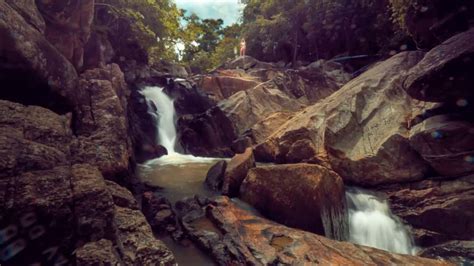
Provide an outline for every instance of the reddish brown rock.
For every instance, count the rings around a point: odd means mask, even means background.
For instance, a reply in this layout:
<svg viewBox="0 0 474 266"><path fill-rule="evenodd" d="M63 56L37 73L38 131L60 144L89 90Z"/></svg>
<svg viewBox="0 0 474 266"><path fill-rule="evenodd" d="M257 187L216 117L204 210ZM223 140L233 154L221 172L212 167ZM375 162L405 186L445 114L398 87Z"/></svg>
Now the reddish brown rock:
<svg viewBox="0 0 474 266"><path fill-rule="evenodd" d="M412 118L423 112L423 108L429 108L430 104L421 105L409 97L401 87L400 83L409 70L422 58L423 53L415 52L408 52L399 54L374 66L362 75L352 80L339 90L321 101L300 111L278 129L263 143L256 147L256 154L257 160L270 160L280 162L295 162L302 161L315 162L325 165L329 165L347 182L363 185L374 185L386 183L394 183L413 180L418 180L425 176L429 169L428 165L410 145L408 139L408 127Z"/></svg>
<svg viewBox="0 0 474 266"><path fill-rule="evenodd" d="M202 207L206 210L207 216L185 216L182 220L185 228L195 241L208 251L220 265L266 265L270 264L301 265L387 265L391 264L408 265L452 265L446 262L406 255L393 254L388 252L368 247L360 246L346 242L340 242L307 232L286 227L257 216L246 210L240 208L226 197L218 197Z"/></svg>
<svg viewBox="0 0 474 266"><path fill-rule="evenodd" d="M224 176L222 187L222 193L231 197L239 196L239 191L241 184L245 178L248 172L251 168L255 167L255 161L252 149L251 148L247 148L244 153L236 154L230 161L227 165Z"/></svg>
<svg viewBox="0 0 474 266"><path fill-rule="evenodd" d="M347 210L344 185L340 176L328 169L318 165L302 164L263 166L250 169L240 189L240 196L243 200L252 205L268 218L289 226L313 232L330 238L342 240L346 239L348 235L347 216Z"/></svg>

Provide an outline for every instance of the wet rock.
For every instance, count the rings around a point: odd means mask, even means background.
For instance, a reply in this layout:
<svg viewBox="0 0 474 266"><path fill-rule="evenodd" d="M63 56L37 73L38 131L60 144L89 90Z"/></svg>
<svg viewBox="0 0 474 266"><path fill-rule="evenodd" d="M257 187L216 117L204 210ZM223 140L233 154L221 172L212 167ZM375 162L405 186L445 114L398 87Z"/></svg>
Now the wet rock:
<svg viewBox="0 0 474 266"><path fill-rule="evenodd" d="M155 232L160 233L166 232L170 228L177 228L175 215L172 209L171 203L164 197L152 192L148 191L143 193L142 198L142 210L145 216L149 222Z"/></svg>
<svg viewBox="0 0 474 266"><path fill-rule="evenodd" d="M155 238L150 227L142 213L138 210L134 210L115 206L115 221L117 232L117 237L124 264L129 265L175 265L174 257L170 250L163 244L163 242Z"/></svg>
<svg viewBox="0 0 474 266"><path fill-rule="evenodd" d="M315 234L283 226L257 216L245 210L238 208L228 197L219 197L203 208L206 210L206 216L199 216L194 219L189 219L185 224L186 230L198 244L209 252L219 264L224 265L250 265L284 264L288 265L305 264L338 265L373 265L396 264L413 264L450 265L444 262L406 255L392 254L385 251L344 242L334 241Z"/></svg>
<svg viewBox="0 0 474 266"><path fill-rule="evenodd" d="M231 147L233 151L237 154L242 153L244 153L247 148L252 147L252 141L250 137L244 135L244 136L241 137L237 139L233 142Z"/></svg>
<svg viewBox="0 0 474 266"><path fill-rule="evenodd" d="M339 240L345 240L348 236L348 219L344 185L341 178L334 172L326 168L317 165L303 164L263 166L250 169L240 189L240 197L246 202L252 205L267 217L285 225L298 228Z"/></svg>
<svg viewBox="0 0 474 266"><path fill-rule="evenodd" d="M112 181L106 180L105 183L106 183L108 192L110 193L113 199L113 201L116 206L137 210L139 209L138 203L130 191L124 187L123 187Z"/></svg>
<svg viewBox="0 0 474 266"><path fill-rule="evenodd" d="M409 74L403 85L409 95L417 99L425 101L444 102L456 102L463 99L469 101L473 99L474 95L471 90L474 85L474 78L471 71L474 66L474 28L459 34L430 50L420 62L410 70Z"/></svg>
<svg viewBox="0 0 474 266"><path fill-rule="evenodd" d="M388 196L393 213L412 226L412 230L417 244L423 246L430 246L442 243L451 240L470 240L472 235L474 235L474 212L470 211L474 209L474 175L468 176L456 179L427 180L406 184L402 184L394 185L383 190Z"/></svg>
<svg viewBox="0 0 474 266"><path fill-rule="evenodd" d="M452 241L424 249L420 252L418 254L423 257L438 259L441 258L450 262L456 265L468 265L474 263L474 241Z"/></svg>
<svg viewBox="0 0 474 266"><path fill-rule="evenodd" d="M213 165L209 170L206 175L205 184L211 189L215 191L219 191L222 187L223 182L225 173L227 166L227 162L223 160L221 160Z"/></svg>
<svg viewBox="0 0 474 266"><path fill-rule="evenodd" d="M120 258L111 241L104 239L100 240L95 242L90 242L81 247L76 250L76 264L79 265L115 265L121 265Z"/></svg>
<svg viewBox="0 0 474 266"><path fill-rule="evenodd" d="M323 100L300 111L278 129L264 142L255 148L257 160L268 161L287 162L308 161L332 167L346 182L362 185L372 185L401 182L421 179L429 170L428 165L410 145L408 139L408 130L411 126L409 121L432 105L428 104L421 105L409 97L401 87L400 83L409 70L422 58L423 53L415 52L408 52L399 54L374 66L362 75L352 80L339 90Z"/></svg>
<svg viewBox="0 0 474 266"><path fill-rule="evenodd" d="M168 79L165 87L165 91L173 100L174 104L177 114L181 115L192 114L200 114L211 108L215 106L215 101L206 95L202 90L198 89L192 81L183 79L175 79L173 77Z"/></svg>
<svg viewBox="0 0 474 266"><path fill-rule="evenodd" d="M185 152L198 156L217 157L226 157L234 155L231 149L232 142L236 137L233 125L222 110L217 107L213 107L204 113L196 115L186 115L179 118L177 128L179 141Z"/></svg>
<svg viewBox="0 0 474 266"><path fill-rule="evenodd" d="M453 177L466 175L474 172L474 155L472 151L474 150L474 124L444 115L429 118L416 126L411 130L410 145L416 149L425 161L429 162L431 166L440 176Z"/></svg>
<svg viewBox="0 0 474 266"><path fill-rule="evenodd" d="M247 175L247 174L250 169L255 167L255 161L253 153L252 148L247 148L244 153L236 154L230 161L227 165L225 170L223 182L222 187L222 193L231 197L235 197L239 195L240 186Z"/></svg>

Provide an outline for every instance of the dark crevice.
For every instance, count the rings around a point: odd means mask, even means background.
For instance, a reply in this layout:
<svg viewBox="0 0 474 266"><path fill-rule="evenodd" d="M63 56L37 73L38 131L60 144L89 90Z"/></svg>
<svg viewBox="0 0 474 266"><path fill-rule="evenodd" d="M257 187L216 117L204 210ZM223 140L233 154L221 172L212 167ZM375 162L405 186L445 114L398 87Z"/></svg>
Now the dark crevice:
<svg viewBox="0 0 474 266"><path fill-rule="evenodd" d="M1 86L0 93L0 99L18 103L25 105L31 105L40 106L51 110L59 114L65 114L73 111L73 108L68 100L64 97L53 91L47 83L32 72L28 70L19 68L10 68L0 63L0 82Z"/></svg>

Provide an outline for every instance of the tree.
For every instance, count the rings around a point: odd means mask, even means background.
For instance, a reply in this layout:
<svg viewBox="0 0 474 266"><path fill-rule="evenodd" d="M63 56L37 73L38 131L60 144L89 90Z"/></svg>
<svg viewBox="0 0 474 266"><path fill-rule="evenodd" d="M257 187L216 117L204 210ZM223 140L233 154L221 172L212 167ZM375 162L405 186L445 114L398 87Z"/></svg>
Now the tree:
<svg viewBox="0 0 474 266"><path fill-rule="evenodd" d="M129 45L138 45L146 54L147 60L152 62L161 59L173 60L177 58L174 50L174 46L179 36L179 32L181 13L172 0L136 0L132 1L126 0L96 0L96 18L95 18L97 30L104 32L119 42L125 42Z"/></svg>

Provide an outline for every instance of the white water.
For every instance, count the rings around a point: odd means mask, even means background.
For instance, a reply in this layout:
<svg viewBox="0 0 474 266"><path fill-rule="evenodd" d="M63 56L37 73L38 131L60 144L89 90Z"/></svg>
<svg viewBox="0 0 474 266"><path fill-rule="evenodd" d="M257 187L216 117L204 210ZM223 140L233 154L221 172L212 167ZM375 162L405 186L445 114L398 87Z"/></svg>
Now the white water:
<svg viewBox="0 0 474 266"><path fill-rule="evenodd" d="M351 188L346 194L349 207L350 242L385 250L396 253L405 254L415 254L417 250L413 243L413 240L404 224L399 221L391 212L387 201L379 198L374 194L364 190Z"/></svg>
<svg viewBox="0 0 474 266"><path fill-rule="evenodd" d="M183 154L176 152L176 141L177 137L176 122L177 117L174 106L174 101L164 92L164 88L151 86L143 89L141 93L146 99L148 103L148 112L158 119L158 132L157 139L158 143L167 149L168 154L159 158L148 161L146 165L154 164L167 165L167 164L180 165L188 163L198 163L215 161L216 159L212 158L194 157L196 156ZM153 102L156 107L157 111L155 111L150 102Z"/></svg>

